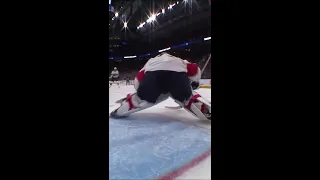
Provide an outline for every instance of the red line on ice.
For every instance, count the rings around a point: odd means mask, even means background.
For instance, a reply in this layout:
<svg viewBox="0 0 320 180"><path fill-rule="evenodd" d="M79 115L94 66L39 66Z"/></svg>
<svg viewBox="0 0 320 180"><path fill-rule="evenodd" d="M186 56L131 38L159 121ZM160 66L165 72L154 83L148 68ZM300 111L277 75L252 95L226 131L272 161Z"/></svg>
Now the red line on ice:
<svg viewBox="0 0 320 180"><path fill-rule="evenodd" d="M198 164L206 158L211 154L211 147L210 149L206 151L196 158L191 161L191 162L179 168L178 168L167 174L157 179L159 180L172 180L183 174L183 173L187 171Z"/></svg>

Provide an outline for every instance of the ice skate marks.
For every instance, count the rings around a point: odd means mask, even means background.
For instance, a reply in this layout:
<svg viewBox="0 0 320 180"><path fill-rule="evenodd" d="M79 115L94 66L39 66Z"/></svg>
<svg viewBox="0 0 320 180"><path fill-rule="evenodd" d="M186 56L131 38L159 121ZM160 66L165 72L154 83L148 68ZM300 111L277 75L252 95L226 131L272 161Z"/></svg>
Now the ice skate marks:
<svg viewBox="0 0 320 180"><path fill-rule="evenodd" d="M210 133L200 128L184 124L180 121L164 120L155 118L145 119L133 119L119 120L110 119L109 124L109 179L154 179L167 174L187 164L208 150L211 145Z"/></svg>

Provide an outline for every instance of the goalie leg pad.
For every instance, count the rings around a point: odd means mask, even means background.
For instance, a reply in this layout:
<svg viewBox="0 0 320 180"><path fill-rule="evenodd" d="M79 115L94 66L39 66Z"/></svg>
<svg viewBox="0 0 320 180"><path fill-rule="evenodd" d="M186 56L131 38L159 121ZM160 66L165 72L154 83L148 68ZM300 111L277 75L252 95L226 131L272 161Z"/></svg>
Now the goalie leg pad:
<svg viewBox="0 0 320 180"><path fill-rule="evenodd" d="M184 103L177 101L176 102L183 107L190 113L198 118L202 120L211 120L211 105L208 101L203 98L198 94L193 94L189 99L189 100Z"/></svg>
<svg viewBox="0 0 320 180"><path fill-rule="evenodd" d="M121 106L113 111L111 112L110 117L119 118L128 116L133 113L147 108L153 106L153 103L149 103L145 101L143 101L138 97L136 93L134 94L128 94L126 98L122 99L121 100Z"/></svg>
<svg viewBox="0 0 320 180"><path fill-rule="evenodd" d="M129 116L131 114L142 110L153 106L167 99L170 96L165 94L160 96L157 100L156 103L151 103L140 99L136 93L132 94L128 94L127 97L122 99L116 102L121 102L121 106L112 112L111 111L110 117L118 118L125 117Z"/></svg>

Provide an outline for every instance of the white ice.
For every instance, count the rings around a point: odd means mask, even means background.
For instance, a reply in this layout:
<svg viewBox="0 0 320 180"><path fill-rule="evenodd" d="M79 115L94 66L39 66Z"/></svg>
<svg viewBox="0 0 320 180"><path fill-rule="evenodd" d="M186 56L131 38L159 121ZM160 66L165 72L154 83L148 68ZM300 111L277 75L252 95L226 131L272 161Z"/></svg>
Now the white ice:
<svg viewBox="0 0 320 180"><path fill-rule="evenodd" d="M202 121L193 116L183 109L169 109L164 106L178 106L170 97L169 99L157 105L147 109L141 111L136 113L146 113L144 112L152 113L156 113L164 115L164 114L169 118L176 120L205 129L209 132L211 132L211 122L207 121ZM197 165L178 177L177 179L186 179L184 180L191 179L211 179L211 158L210 156L204 160ZM125 97L127 94L135 92L135 90L133 86L120 85L120 89L117 85L112 85L109 92L109 113L120 106L114 102ZM211 89L200 89L196 91L203 97L207 99L211 102Z"/></svg>

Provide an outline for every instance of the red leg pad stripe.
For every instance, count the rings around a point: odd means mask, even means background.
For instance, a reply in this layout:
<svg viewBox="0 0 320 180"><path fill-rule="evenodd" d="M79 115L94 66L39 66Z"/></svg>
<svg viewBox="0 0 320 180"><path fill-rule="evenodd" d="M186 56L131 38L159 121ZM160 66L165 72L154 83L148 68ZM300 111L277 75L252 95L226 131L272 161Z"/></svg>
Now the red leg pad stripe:
<svg viewBox="0 0 320 180"><path fill-rule="evenodd" d="M129 110L136 108L135 107L132 102L132 98L131 94L128 94L127 97L127 101L129 104Z"/></svg>
<svg viewBox="0 0 320 180"><path fill-rule="evenodd" d="M205 104L202 104L201 107L201 112L205 112L206 108Z"/></svg>
<svg viewBox="0 0 320 180"><path fill-rule="evenodd" d="M190 110L191 105L198 97L202 97L198 94L195 94L188 103L185 107L189 110Z"/></svg>

